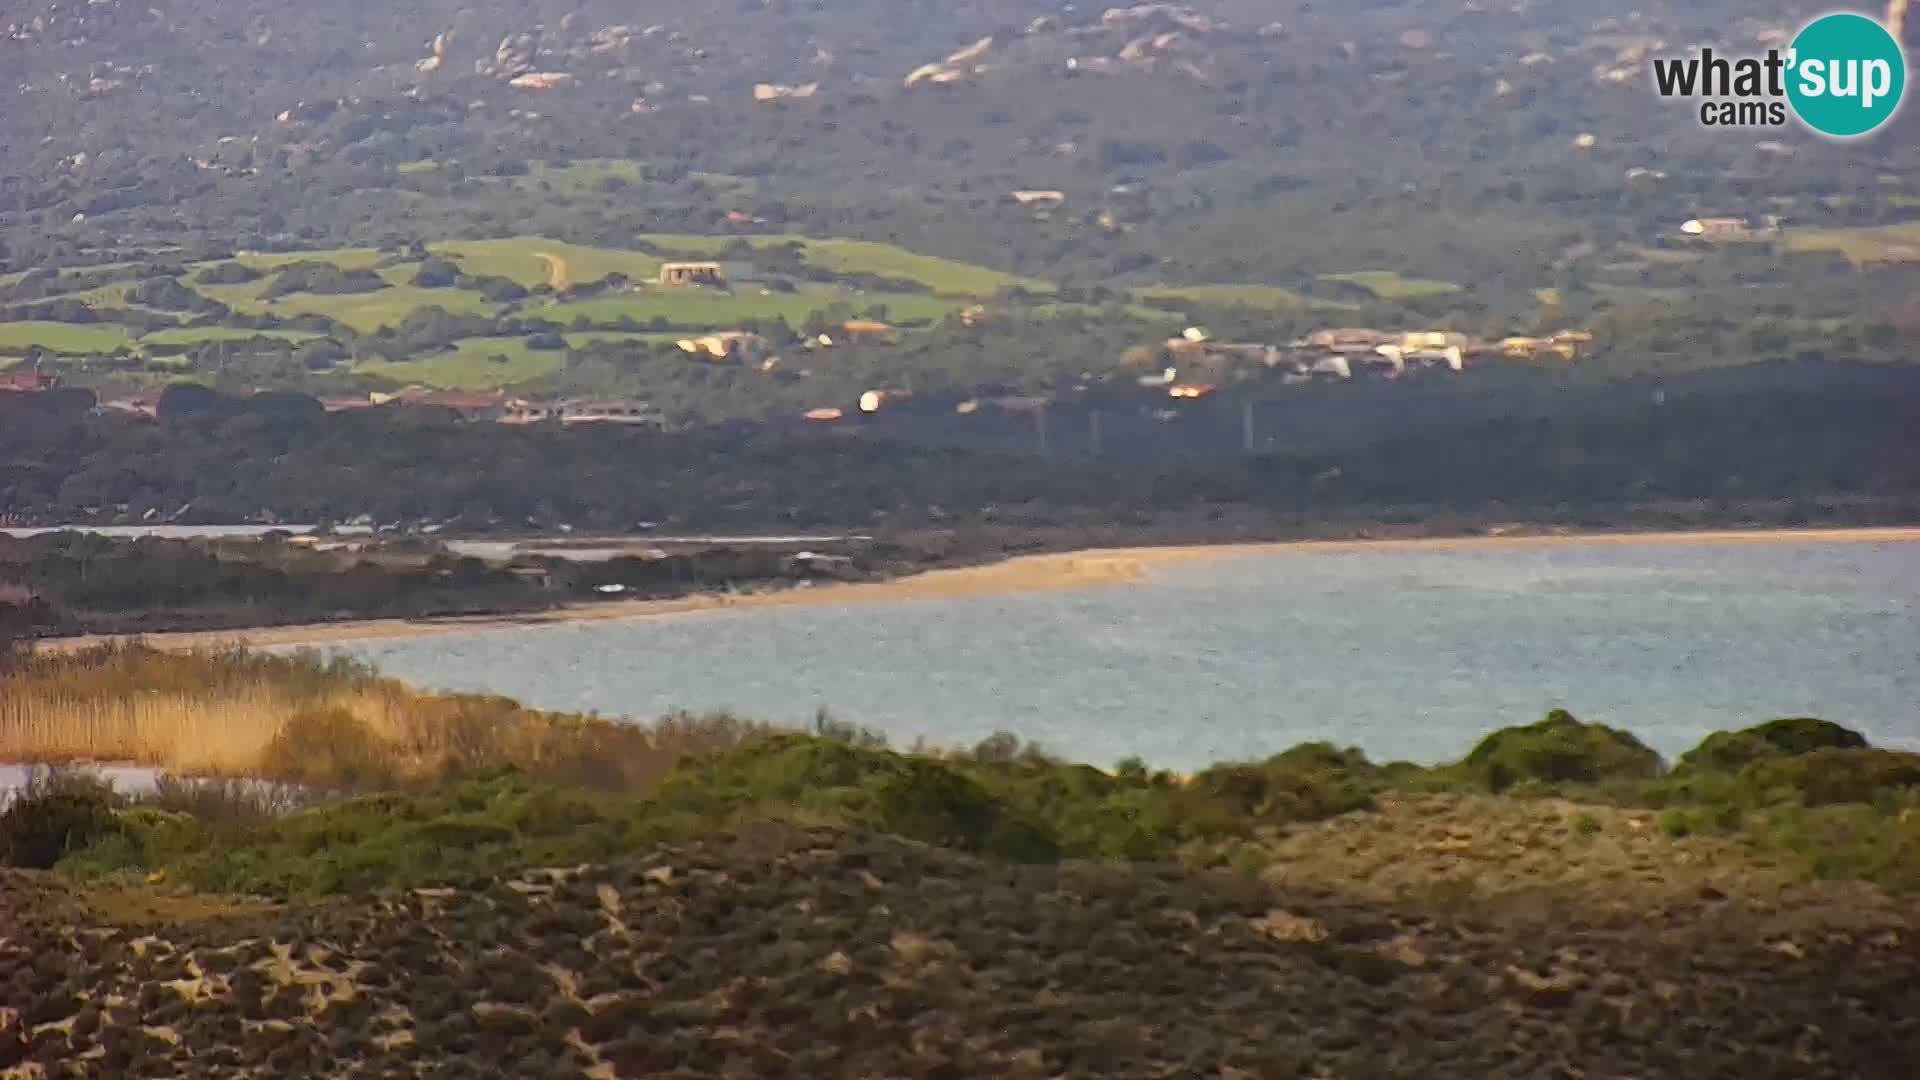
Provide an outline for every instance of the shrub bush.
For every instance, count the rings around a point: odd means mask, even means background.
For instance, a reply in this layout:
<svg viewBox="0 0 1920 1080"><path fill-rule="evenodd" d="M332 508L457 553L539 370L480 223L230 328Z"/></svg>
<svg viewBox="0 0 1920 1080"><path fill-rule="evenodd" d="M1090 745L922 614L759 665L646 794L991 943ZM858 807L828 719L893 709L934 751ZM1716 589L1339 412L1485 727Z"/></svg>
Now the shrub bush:
<svg viewBox="0 0 1920 1080"><path fill-rule="evenodd" d="M442 288L454 286L461 274L460 268L454 263L441 257L433 257L422 261L415 274L412 283L417 288Z"/></svg>
<svg viewBox="0 0 1920 1080"><path fill-rule="evenodd" d="M975 780L939 763L924 760L900 759L898 772L880 783L874 797L874 824L882 831L936 845L1027 860L1049 859L1058 854L1058 846L1043 829L1022 821Z"/></svg>
<svg viewBox="0 0 1920 1080"><path fill-rule="evenodd" d="M1248 819L1272 823L1317 820L1373 806L1373 795L1385 785L1381 771L1356 749L1340 750L1325 742L1300 745L1257 764L1219 764L1196 775L1178 799L1200 835L1240 829Z"/></svg>
<svg viewBox="0 0 1920 1080"><path fill-rule="evenodd" d="M327 790L360 790L389 785L395 782L394 748L372 732L367 725L342 706L307 708L291 716L262 754L262 772L267 778L293 780Z"/></svg>
<svg viewBox="0 0 1920 1080"><path fill-rule="evenodd" d="M1628 732L1597 724L1582 723L1565 710L1555 709L1538 724L1501 729L1484 738L1461 764L1461 770L1476 783L1497 794L1527 779L1550 783L1595 783L1606 780L1648 779L1660 776L1665 767L1659 755Z"/></svg>
<svg viewBox="0 0 1920 1080"><path fill-rule="evenodd" d="M1715 732L1679 759L1675 771L1708 770L1737 771L1752 762L1767 757L1800 755L1823 749L1860 749L1868 747L1867 739L1859 732L1825 720L1801 717L1780 719L1734 732Z"/></svg>
<svg viewBox="0 0 1920 1080"><path fill-rule="evenodd" d="M1920 754L1874 749L1823 749L1793 756L1764 757L1751 763L1738 776L1738 792L1750 801L1792 801L1808 807L1853 803L1885 807L1920 788Z"/></svg>
<svg viewBox="0 0 1920 1080"><path fill-rule="evenodd" d="M32 869L50 869L68 853L79 851L116 830L115 810L121 802L110 786L91 777L54 771L30 777L28 785L0 811L0 865Z"/></svg>
<svg viewBox="0 0 1920 1080"><path fill-rule="evenodd" d="M1831 805L1770 813L1760 838L1769 847L1790 851L1800 856L1812 876L1833 879L1867 879L1899 891L1920 888L1920 815L1888 815L1864 805Z"/></svg>
<svg viewBox="0 0 1920 1080"><path fill-rule="evenodd" d="M839 720L824 706L815 711L811 726L811 734L819 738L865 749L886 749L887 739L883 733L864 728L853 723Z"/></svg>
<svg viewBox="0 0 1920 1080"><path fill-rule="evenodd" d="M239 262L222 262L202 269L197 275L195 279L198 284L217 285L245 284L258 280L264 275L259 271Z"/></svg>

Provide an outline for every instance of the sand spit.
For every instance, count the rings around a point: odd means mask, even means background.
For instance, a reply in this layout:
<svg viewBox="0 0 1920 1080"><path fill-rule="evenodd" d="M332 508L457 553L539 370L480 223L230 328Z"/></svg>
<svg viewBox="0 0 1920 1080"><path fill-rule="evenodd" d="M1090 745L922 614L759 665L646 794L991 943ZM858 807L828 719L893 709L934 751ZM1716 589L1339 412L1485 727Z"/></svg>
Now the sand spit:
<svg viewBox="0 0 1920 1080"><path fill-rule="evenodd" d="M756 593L706 594L677 598L610 602L507 616L462 616L428 619L379 619L228 630L145 635L139 639L157 648L189 649L239 645L254 647L316 647L457 633L501 632L572 624L657 617L703 611L952 598L1075 589L1134 583L1158 567L1253 555L1359 552L1516 549L1541 547L1809 543L1920 543L1920 526L1879 528L1579 534L1523 534L1444 538L1308 541L1100 549L1021 556L986 565L943 569L881 582L842 583ZM41 649L70 650L121 639L97 635L43 642Z"/></svg>

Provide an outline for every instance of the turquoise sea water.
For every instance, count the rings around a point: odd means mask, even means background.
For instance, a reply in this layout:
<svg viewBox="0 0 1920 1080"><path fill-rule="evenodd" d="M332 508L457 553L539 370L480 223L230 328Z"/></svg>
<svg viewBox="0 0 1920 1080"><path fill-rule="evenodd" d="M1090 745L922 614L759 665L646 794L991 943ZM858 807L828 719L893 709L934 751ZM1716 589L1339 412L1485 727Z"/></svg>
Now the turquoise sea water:
<svg viewBox="0 0 1920 1080"><path fill-rule="evenodd" d="M1920 544L1787 544L1607 545L1431 551L1312 551L1237 556L1158 570L1138 585L998 596L697 612L654 618L368 642L352 650L393 675L426 686L506 694L541 707L651 718L674 708L729 708L760 719L800 724L820 705L906 745L918 737L958 746L1007 729L1070 758L1106 764L1135 753L1155 765L1188 770L1217 760L1260 757L1312 738L1359 746L1378 760L1456 758L1493 727L1536 721L1551 707L1632 730L1671 757L1709 732L1785 715L1818 715L1864 730L1880 744L1920 749Z"/></svg>

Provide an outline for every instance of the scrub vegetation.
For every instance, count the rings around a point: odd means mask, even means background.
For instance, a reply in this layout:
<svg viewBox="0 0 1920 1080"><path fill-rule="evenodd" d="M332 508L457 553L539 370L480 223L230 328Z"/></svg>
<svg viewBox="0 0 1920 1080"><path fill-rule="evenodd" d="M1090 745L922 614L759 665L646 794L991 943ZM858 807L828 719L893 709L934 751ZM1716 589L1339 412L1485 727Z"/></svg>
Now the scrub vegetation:
<svg viewBox="0 0 1920 1080"><path fill-rule="evenodd" d="M0 715L0 759L33 762L131 761L163 766L179 775L261 780L350 797L324 800L293 815L260 814L246 831L175 815L156 820L125 800L99 793L111 812L70 837L70 866L165 871L210 889L278 894L430 881L451 873L610 858L659 837L697 835L767 817L892 836L1023 862L1077 858L1253 866L1269 829L1375 810L1381 802L1429 796L1562 800L1657 813L1664 834L1730 836L1824 877L1865 878L1896 889L1920 888L1920 755L1868 746L1859 733L1816 719L1787 719L1710 737L1672 768L1630 734L1556 712L1537 724L1494 732L1454 764L1375 763L1358 751L1312 742L1255 762L1224 763L1180 777L1128 760L1107 771L1062 760L1006 734L964 751L890 750L880 737L819 716L811 732L782 731L727 715L668 717L653 725L537 712L496 697L420 694L347 660L245 653L161 653L133 646L28 658L16 665ZM32 820L33 798L16 803L13 820Z"/></svg>

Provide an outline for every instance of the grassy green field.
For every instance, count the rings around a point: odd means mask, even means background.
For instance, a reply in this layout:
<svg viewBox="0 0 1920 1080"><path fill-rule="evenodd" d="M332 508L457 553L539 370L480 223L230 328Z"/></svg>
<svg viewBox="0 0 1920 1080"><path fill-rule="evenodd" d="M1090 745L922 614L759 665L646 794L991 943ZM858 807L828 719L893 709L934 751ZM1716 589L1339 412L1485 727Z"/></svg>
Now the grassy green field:
<svg viewBox="0 0 1920 1080"><path fill-rule="evenodd" d="M418 309L436 305L452 313L492 315L498 308L475 293L454 289L422 289L406 284L417 270L417 264L407 263L380 270L381 277L390 283L388 288L376 292L347 294L319 294L297 293L270 300L261 298L271 279L233 285L193 285L200 293L245 314L271 313L282 315L317 314L340 322L361 333L371 333L385 326L394 326Z"/></svg>
<svg viewBox="0 0 1920 1080"><path fill-rule="evenodd" d="M802 244L810 264L830 273L880 276L916 281L936 294L849 295L844 298L862 310L875 302L888 305L890 321L911 323L937 320L958 305L954 298L988 296L1012 285L1043 293L1052 290L1049 284L947 259L916 254L891 245L864 241L759 235L747 241L761 247L790 241ZM395 324L419 308L436 305L459 314L493 314L499 309L474 294L455 289L419 290L409 284L418 264L409 262L387 266L378 271L391 287L376 293L336 295L293 294L270 302L263 298L269 279L233 285L194 285L202 294L243 313L320 314L364 333ZM556 269L564 284L581 284L618 272L640 282L656 276L662 257L647 252L573 244L536 236L519 236L479 241L451 241L431 245L431 250L456 262L469 274L506 277L527 288L554 283ZM543 307L530 313L569 320L583 314L599 324L628 315L644 321L660 316L680 325L723 328L748 318L782 315L795 322L829 302L819 293L761 295L744 289L736 294L667 292ZM266 271L301 260L327 261L347 269L372 269L392 256L363 248L243 255L236 261ZM660 235L643 239L677 255L714 258L738 238L720 236ZM108 286L87 295L103 306L124 302L125 286ZM569 166L570 177L591 165L600 178L622 174L617 162Z"/></svg>
<svg viewBox="0 0 1920 1080"><path fill-rule="evenodd" d="M529 163L528 175L512 178L515 186L528 191L551 191L562 196L575 197L597 194L608 179L637 184L642 178L642 163L626 159L601 158L597 159L582 159L562 164L537 161Z"/></svg>
<svg viewBox="0 0 1920 1080"><path fill-rule="evenodd" d="M801 244L809 264L828 273L887 277L915 281L940 295L984 297L1014 285L1038 292L1053 291L1048 283L948 259L922 255L891 245L865 241L784 236L754 236L745 239L759 249L789 241ZM450 242L432 245L432 250L454 259L469 273L505 276L527 287L548 282L548 263L537 256L543 253L565 260L567 277L572 284L586 283L616 271L636 280L655 277L662 258L641 252L570 244L538 237L512 237L492 240ZM715 258L740 237L660 234L640 238L672 254L692 258Z"/></svg>
<svg viewBox="0 0 1920 1080"><path fill-rule="evenodd" d="M1273 310L1289 308L1334 308L1351 306L1309 297L1291 289L1278 286L1248 284L1222 285L1158 286L1137 289L1135 294L1141 301L1159 307L1181 308L1191 304L1211 306L1235 306Z"/></svg>
<svg viewBox="0 0 1920 1080"><path fill-rule="evenodd" d="M270 310L283 315L316 314L341 322L359 333L371 333L385 326L395 326L417 310L435 305L455 314L491 315L498 308L475 294L452 289L430 290L401 285L370 294L335 295L293 294L261 306L261 310Z"/></svg>
<svg viewBox="0 0 1920 1080"><path fill-rule="evenodd" d="M861 312L877 304L886 306L888 322L906 324L936 320L958 307L954 301L917 294L842 294L831 292L764 293L743 291L734 293L684 290L663 290L629 295L550 304L528 311L529 316L571 324L583 316L596 326L611 325L626 317L644 324L661 317L678 326L717 329L732 328L748 320L783 318L796 326L812 314L839 300Z"/></svg>
<svg viewBox="0 0 1920 1080"><path fill-rule="evenodd" d="M675 342L685 336L677 332L634 332L612 331L567 332L564 337L570 348L584 349L597 344L638 342L650 345Z"/></svg>
<svg viewBox="0 0 1920 1080"><path fill-rule="evenodd" d="M131 307L140 307L129 302L128 295L134 287L132 283L123 282L99 286L85 291L69 294L69 298L74 299L96 308ZM177 314L169 312L165 314Z"/></svg>
<svg viewBox="0 0 1920 1080"><path fill-rule="evenodd" d="M307 341L322 336L313 332L301 331L247 329L232 327L204 326L161 330L143 336L140 340L142 344L163 346L196 344L209 342L250 340L257 337L275 338L292 342Z"/></svg>
<svg viewBox="0 0 1920 1080"><path fill-rule="evenodd" d="M867 274L918 281L936 293L963 296L989 296L1003 288L1018 286L1039 292L1053 292L1052 286L1036 279L1024 278L983 267L938 257L918 254L890 245L866 241L839 239L805 239L806 259L811 266L836 274Z"/></svg>
<svg viewBox="0 0 1920 1080"><path fill-rule="evenodd" d="M656 278L661 259L641 252L582 246L536 237L517 237L493 240L452 242L429 245L431 251L454 260L467 274L506 277L527 288L549 283L549 263L539 255L548 255L563 262L565 276L570 284L586 284L612 273L621 273L636 281Z"/></svg>
<svg viewBox="0 0 1920 1080"><path fill-rule="evenodd" d="M132 287L130 283L115 283L79 291L51 295L30 300L17 301L7 305L9 310L25 305L37 305L60 301L77 301L95 309L135 307L127 302L127 295ZM171 315L176 313L161 312Z"/></svg>
<svg viewBox="0 0 1920 1080"><path fill-rule="evenodd" d="M1786 250L1791 253L1810 253L1833 252L1841 254L1856 264L1877 261L1920 261L1920 221L1893 225L1852 228L1791 228L1786 231Z"/></svg>
<svg viewBox="0 0 1920 1080"><path fill-rule="evenodd" d="M1364 288L1380 299L1394 301L1417 299L1459 292L1463 287L1452 282L1403 276L1396 271L1374 270L1318 275L1321 281L1349 284Z"/></svg>
<svg viewBox="0 0 1920 1080"><path fill-rule="evenodd" d="M788 235L763 235L746 238L756 249L787 243L800 243L809 265L833 274L862 274L916 281L938 294L952 296L988 297L1006 287L1020 287L1036 292L1049 293L1055 290L1049 283L950 259L918 254L893 245L868 241ZM693 257L715 257L737 238L681 234L656 234L642 238L663 249Z"/></svg>
<svg viewBox="0 0 1920 1080"><path fill-rule="evenodd" d="M564 352L528 349L523 338L503 337L463 339L454 350L402 361L365 361L354 366L356 372L453 390L490 390L520 383L549 374L558 369L564 361Z"/></svg>
<svg viewBox="0 0 1920 1080"><path fill-rule="evenodd" d="M112 262L91 265L63 268L58 271L62 278L126 269L137 265L131 262ZM0 288L9 287L23 279L29 271L16 271L0 275Z"/></svg>
<svg viewBox="0 0 1920 1080"><path fill-rule="evenodd" d="M1042 303L1023 309L1027 315L1035 319L1078 318L1105 318L1113 308L1103 305L1079 303ZM1173 308L1142 303L1119 304L1118 310L1127 317L1149 323L1172 326L1181 320L1180 312ZM1168 300L1169 305L1185 306L1175 301Z"/></svg>
<svg viewBox="0 0 1920 1080"><path fill-rule="evenodd" d="M365 248L351 248L277 253L245 253L238 256L235 261L257 270L269 270L300 261L330 262L344 270L372 269L391 256L377 249Z"/></svg>
<svg viewBox="0 0 1920 1080"><path fill-rule="evenodd" d="M0 350L23 350L36 346L58 353L72 354L109 352L133 344L125 327L117 325L90 325L28 321L22 322L0 323Z"/></svg>

